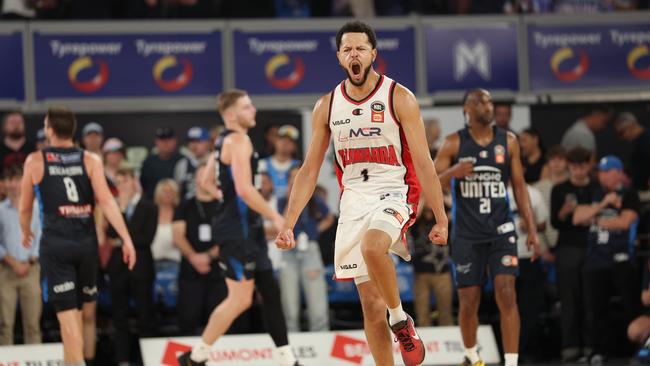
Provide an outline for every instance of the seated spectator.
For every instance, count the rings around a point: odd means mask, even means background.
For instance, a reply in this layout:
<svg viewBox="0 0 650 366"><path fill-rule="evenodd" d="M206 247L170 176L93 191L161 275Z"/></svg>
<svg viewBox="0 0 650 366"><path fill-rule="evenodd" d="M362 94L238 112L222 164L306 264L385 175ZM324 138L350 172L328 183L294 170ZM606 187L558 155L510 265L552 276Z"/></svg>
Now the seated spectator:
<svg viewBox="0 0 650 366"><path fill-rule="evenodd" d="M326 281L324 277L324 269L318 242L320 233L332 224L333 218L326 205L319 197L314 195L310 200L295 224L294 233L296 240L296 247L290 250L282 251L280 256L279 277L283 307L288 331L300 331L301 288L305 298L309 324L309 331L325 331L329 329L329 323ZM298 171L299 167L295 167L289 171L289 178L287 186L287 197L291 190L294 178ZM284 212L288 202L288 197L278 198L278 212Z"/></svg>
<svg viewBox="0 0 650 366"><path fill-rule="evenodd" d="M441 326L449 326L454 325L452 304L453 296L453 289L452 278L450 269L449 246L433 245L428 236L435 222L432 210L426 207L422 207L421 212L410 232L413 239L412 260L414 272L414 303L417 326L431 326L433 322L430 302L432 289L434 294L437 308L437 324Z"/></svg>
<svg viewBox="0 0 650 366"><path fill-rule="evenodd" d="M42 308L40 281L39 249L40 239L40 226L38 205L34 205L34 212L32 218L32 231L37 236L28 250L22 246L23 237L20 228L18 208L21 191L22 168L14 166L6 169L4 180L8 198L0 203L0 345L12 345L14 341L14 331L17 303L20 303L23 331L24 343L29 344L41 343L41 335L40 320Z"/></svg>
<svg viewBox="0 0 650 366"><path fill-rule="evenodd" d="M82 132L82 144L84 149L90 152L97 154L98 156L102 156L102 145L104 140L104 136L103 127L99 124L95 122L90 122L83 127Z"/></svg>
<svg viewBox="0 0 650 366"><path fill-rule="evenodd" d="M182 335L199 335L201 327L205 326L213 309L227 296L227 290L225 281L217 262L219 247L213 233L211 222L219 210L220 202L198 184L203 177L202 173L205 169L205 164L201 164L197 168L195 176L196 188L196 195L183 203L176 211L173 223L173 235L175 244L183 255L181 262L178 283L179 292L178 307L179 328Z"/></svg>
<svg viewBox="0 0 650 366"><path fill-rule="evenodd" d="M117 201L125 220L137 254L137 260L134 268L130 271L122 259L123 255L121 248L122 242L116 231L110 226L107 234L108 242L114 247L107 269L110 279L110 291L112 303L113 323L115 330L115 361L120 366L129 366L131 351L130 326L129 318L130 308L129 303L130 299L134 300L137 322L137 332L140 337L150 337L154 335L154 324L152 298L154 275L154 265L151 250L151 245L156 232L158 211L156 205L142 197L138 190L138 184L133 169L121 168L115 175L118 194Z"/></svg>
<svg viewBox="0 0 650 366"><path fill-rule="evenodd" d="M171 179L163 179L156 186L154 197L154 201L158 207L158 220L156 233L151 246L152 253L156 268L157 273L161 267L167 268L171 265L177 268L181 258L181 254L178 249L174 244L172 230L172 222L175 210L179 203L179 188L175 181Z"/></svg>
<svg viewBox="0 0 650 366"><path fill-rule="evenodd" d="M588 239L588 250L584 266L585 293L587 308L588 343L591 347L590 364L601 364L607 352L609 330L608 304L613 292L622 298L625 324L629 324L638 309L638 291L634 285L635 273L633 258L633 251L634 224L637 220L640 204L638 195L636 191L622 187L623 177L623 164L617 157L609 155L601 159L598 165L598 179L599 185L593 194L591 203L578 205L573 216L573 224L591 223Z"/></svg>

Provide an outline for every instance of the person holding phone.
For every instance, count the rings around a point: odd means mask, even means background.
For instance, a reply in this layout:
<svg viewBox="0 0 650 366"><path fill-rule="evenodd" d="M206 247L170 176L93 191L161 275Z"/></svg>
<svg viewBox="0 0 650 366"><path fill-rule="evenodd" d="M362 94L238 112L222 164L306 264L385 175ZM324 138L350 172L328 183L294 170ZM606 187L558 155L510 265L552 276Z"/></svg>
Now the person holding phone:
<svg viewBox="0 0 650 366"><path fill-rule="evenodd" d="M554 186L551 193L551 224L558 232L557 244L555 248L557 275L558 293L561 305L562 361L567 362L575 361L588 351L583 352L584 317L582 269L587 251L587 237L589 225L573 225L573 215L577 205L591 203L593 192L596 188L596 184L590 180L591 160L591 151L578 147L567 152L567 158L569 170L569 180Z"/></svg>

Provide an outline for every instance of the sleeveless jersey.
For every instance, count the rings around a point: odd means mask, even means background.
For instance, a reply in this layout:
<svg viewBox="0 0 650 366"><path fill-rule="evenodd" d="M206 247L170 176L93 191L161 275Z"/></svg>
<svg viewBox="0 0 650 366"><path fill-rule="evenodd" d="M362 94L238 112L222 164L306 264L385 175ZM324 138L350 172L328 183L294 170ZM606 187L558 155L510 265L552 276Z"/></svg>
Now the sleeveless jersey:
<svg viewBox="0 0 650 366"><path fill-rule="evenodd" d="M408 145L399 121L397 120L393 106L393 96L396 82L388 77L381 75L374 90L362 100L355 100L346 94L345 80L331 92L328 122L335 148L335 167L341 191L340 214L340 221L354 220L367 214L374 203L386 197L401 199L415 212L420 192L420 186L415 173Z"/></svg>
<svg viewBox="0 0 650 366"><path fill-rule="evenodd" d="M95 199L93 189L84 164L84 150L77 148L49 148L43 150L44 172L42 181L36 186L36 194L40 204L42 214L43 234L59 236L69 238L77 238L81 236L88 236L95 237L95 226L93 214Z"/></svg>
<svg viewBox="0 0 650 366"><path fill-rule="evenodd" d="M235 185L232 174L231 166L223 163L220 159L223 142L228 135L235 132L231 130L225 130L219 137L215 144L216 173L217 183L223 194L223 201L215 218L214 227L214 235L221 240L234 240L247 239L250 235L251 231L261 229L263 222L261 216L253 210L251 210L236 192ZM257 169L258 161L258 154L254 150L251 160L251 167L254 185L258 179Z"/></svg>
<svg viewBox="0 0 650 366"><path fill-rule="evenodd" d="M507 192L507 186L510 176L510 158L507 148L507 131L493 126L493 139L491 143L484 147L477 144L471 136L467 127L459 131L460 145L456 162L471 161L474 165L473 172L469 177L458 179L452 179L453 209L452 207L453 236L476 241L488 241L506 234L514 235L515 230L509 205L509 198Z"/></svg>

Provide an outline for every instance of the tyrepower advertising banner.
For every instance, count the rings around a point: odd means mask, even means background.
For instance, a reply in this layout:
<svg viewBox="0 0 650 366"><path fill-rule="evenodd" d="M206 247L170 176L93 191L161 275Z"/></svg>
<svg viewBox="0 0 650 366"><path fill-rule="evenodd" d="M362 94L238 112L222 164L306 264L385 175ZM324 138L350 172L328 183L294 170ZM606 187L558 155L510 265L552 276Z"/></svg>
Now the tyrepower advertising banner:
<svg viewBox="0 0 650 366"><path fill-rule="evenodd" d="M336 55L335 31L304 32L300 31L272 32L258 32L234 31L235 86L247 90L250 94L265 95L309 94L323 94L332 90L347 75L339 65ZM378 73L387 75L411 90L415 89L415 63L414 30L410 28L403 30L378 30L378 55L373 66Z"/></svg>
<svg viewBox="0 0 650 366"><path fill-rule="evenodd" d="M289 338L294 354L301 363L310 366L352 366L357 365L368 366L374 364L362 330L356 331L324 332L314 333L310 332L289 334ZM275 357L275 348L269 335L265 334L222 336L213 347L206 365L235 366L249 365L260 366L275 366L279 363ZM460 331L458 327L430 327L428 328L418 328L418 332L426 347L426 358L422 365L450 365L462 362L464 354ZM190 350L200 339L196 336L170 339L156 338L140 340L142 357L145 366L178 366L177 357ZM492 329L488 326L479 326L477 340L483 360L488 364L496 364L500 362L500 358ZM398 344L393 343L393 352L396 365L403 365Z"/></svg>
<svg viewBox="0 0 650 366"><path fill-rule="evenodd" d="M23 50L22 33L17 32L8 34L0 34L0 99L25 100L24 84L23 77L24 77L23 66Z"/></svg>
<svg viewBox="0 0 650 366"><path fill-rule="evenodd" d="M641 24L600 25L596 26L552 26L532 25L528 27L528 54L530 67L529 72L531 90L580 88L639 87L650 87L650 23Z"/></svg>
<svg viewBox="0 0 650 366"><path fill-rule="evenodd" d="M36 96L38 100L50 98L83 98L191 96L204 95L215 95L222 90L221 36L219 32L205 33L173 34L131 34L63 35L34 33L34 43L36 86Z"/></svg>
<svg viewBox="0 0 650 366"><path fill-rule="evenodd" d="M478 87L482 87L487 89L518 90L517 43L517 33L515 24L502 23L488 26L480 26L475 28L431 27L425 28L427 83L427 89L428 93L451 91L461 91Z"/></svg>

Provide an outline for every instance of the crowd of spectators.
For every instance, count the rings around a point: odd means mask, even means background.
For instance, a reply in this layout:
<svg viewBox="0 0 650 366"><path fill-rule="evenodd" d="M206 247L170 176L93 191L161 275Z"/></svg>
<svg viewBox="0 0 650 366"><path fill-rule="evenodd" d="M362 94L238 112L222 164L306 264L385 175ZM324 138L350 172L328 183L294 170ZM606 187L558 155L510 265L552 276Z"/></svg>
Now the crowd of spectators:
<svg viewBox="0 0 650 366"><path fill-rule="evenodd" d="M521 315L521 352L523 361L545 357L538 346L545 326L556 320L561 341L556 354L567 362L582 358L597 365L621 343L607 340L628 328L630 341L645 344L650 334L650 319L641 315L641 272L648 272L647 254L648 200L644 200L650 179L650 133L629 111L616 115L608 107L597 107L576 122L563 136L561 145L546 148L539 133L531 127L519 132L525 176L541 244L541 260L533 261L525 245L525 228L521 225L514 199L511 208L519 236L519 276L517 280L519 308ZM118 137L106 138L101 124L92 121L81 125L81 145L104 158L108 183L124 215L139 258L135 269L129 272L122 262L119 238L98 212L97 219L102 284L100 302L109 305L102 331L111 336L116 364L127 365L132 361L134 336L198 335L211 311L228 294L216 261L219 254L218 238L212 237L212 219L219 208L219 189L207 190L200 185L206 159L210 158L215 134L200 125L185 131L181 149L175 129L163 126L156 131L153 151L142 161L127 160L127 148ZM24 117L19 113L8 113L3 116L0 167L2 174L0 212L0 345L42 342L48 304L41 308L41 280L38 259L38 243L28 250L21 247L16 205L20 192L21 166L29 152L48 146L40 131L34 149L26 142ZM326 204L325 189L319 187L296 225L297 248L282 252L268 245L279 282L289 331L324 331L334 325L332 308L328 307L327 266L333 262L333 233L337 218ZM455 325L453 266L449 254L450 246L432 246L426 238L435 218L422 206L407 238L413 254L413 304L416 321L420 326ZM290 124L268 127L260 161L258 186L264 198L283 212L293 179L299 165L300 130ZM596 160L597 146L593 134L612 120L617 136L633 148L626 165L613 155ZM232 333L257 331L256 315L248 311L233 325ZM434 159L440 137L439 121L426 121L427 139ZM511 106L504 104L497 106L498 125L509 130ZM17 303L20 309L22 329L15 332ZM277 233L267 224L267 239L271 242ZM490 323L494 312L488 312L482 320ZM643 305L649 303L645 281Z"/></svg>
<svg viewBox="0 0 650 366"><path fill-rule="evenodd" d="M555 13L595 13L648 8L648 0L397 0L243 0L237 1L215 0L95 0L91 2L83 0L2 0L2 17L8 19L91 19L178 18L297 18L343 16L350 16L366 18L377 16L401 16L413 14L433 15L456 14L511 14L532 13L536 14Z"/></svg>

